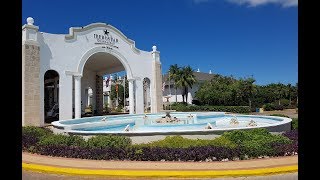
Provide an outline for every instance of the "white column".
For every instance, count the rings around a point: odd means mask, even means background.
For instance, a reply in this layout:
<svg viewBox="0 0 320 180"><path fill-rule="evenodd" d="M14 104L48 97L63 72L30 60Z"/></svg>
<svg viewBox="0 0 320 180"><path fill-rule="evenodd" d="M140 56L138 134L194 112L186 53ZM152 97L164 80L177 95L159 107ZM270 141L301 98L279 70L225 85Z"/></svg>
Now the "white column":
<svg viewBox="0 0 320 180"><path fill-rule="evenodd" d="M129 83L128 81L129 87L129 112L130 114L134 114L134 91L133 93L134 89L133 86L134 80L132 79L128 79Z"/></svg>
<svg viewBox="0 0 320 180"><path fill-rule="evenodd" d="M153 46L151 52L153 61L152 62L152 72L151 87L150 85L151 91L151 113L156 113L160 112L163 108L162 107L163 101L162 82L161 67L160 56L160 52L158 51L156 46Z"/></svg>
<svg viewBox="0 0 320 180"><path fill-rule="evenodd" d="M87 102L86 106L89 106L91 104L90 99L89 89L85 90L87 91L86 96L87 94Z"/></svg>
<svg viewBox="0 0 320 180"><path fill-rule="evenodd" d="M75 118L81 118L81 78L82 76L80 75L76 75L78 76L74 76L75 88Z"/></svg>
<svg viewBox="0 0 320 180"><path fill-rule="evenodd" d="M61 120L72 119L73 96L73 89L72 80L73 76L71 75L62 75L60 76L59 87L59 110L59 119Z"/></svg>
<svg viewBox="0 0 320 180"><path fill-rule="evenodd" d="M111 95L111 91L108 91L108 108L112 108L113 106L112 107Z"/></svg>
<svg viewBox="0 0 320 180"><path fill-rule="evenodd" d="M143 114L144 112L144 104L143 87L143 80L140 79L135 81L135 104L136 102L135 109L136 110L135 113L138 114Z"/></svg>

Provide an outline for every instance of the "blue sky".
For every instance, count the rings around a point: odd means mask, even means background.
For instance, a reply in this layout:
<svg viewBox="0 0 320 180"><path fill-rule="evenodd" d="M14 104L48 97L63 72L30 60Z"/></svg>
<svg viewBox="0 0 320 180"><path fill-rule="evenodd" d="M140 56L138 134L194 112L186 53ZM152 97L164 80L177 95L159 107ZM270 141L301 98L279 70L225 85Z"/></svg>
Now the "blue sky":
<svg viewBox="0 0 320 180"><path fill-rule="evenodd" d="M171 64L176 64L180 66L189 65L195 70L199 68L201 72L211 72L226 75L232 75L237 78L252 76L256 79L256 83L261 85L278 82L296 84L298 77L298 11L297 0L144 0L106 0L76 1L54 0L49 1L39 0L22 0L22 24L26 24L26 18L30 16L34 18L35 24L40 27L40 31L61 34L67 34L71 26L84 26L94 22L103 22L111 24L120 30L128 37L136 42L136 47L143 50L152 51L152 45L156 45L161 53L162 71L166 72Z"/></svg>

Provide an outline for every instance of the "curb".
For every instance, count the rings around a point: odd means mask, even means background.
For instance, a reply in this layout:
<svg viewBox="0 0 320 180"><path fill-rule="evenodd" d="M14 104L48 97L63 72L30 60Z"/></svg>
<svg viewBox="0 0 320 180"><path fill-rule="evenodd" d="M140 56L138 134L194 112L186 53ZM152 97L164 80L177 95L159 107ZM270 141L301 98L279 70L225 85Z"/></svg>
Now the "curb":
<svg viewBox="0 0 320 180"><path fill-rule="evenodd" d="M121 170L117 169L113 170L97 169L86 169L66 167L60 167L43 165L28 163L22 163L22 168L25 170L47 173L68 175L87 176L124 177L160 177L164 178L166 177L189 178L204 178L227 177L252 176L262 176L274 174L278 174L296 172L298 171L298 165L284 166L275 167L267 168L245 169L241 170L174 170L170 171L166 170Z"/></svg>

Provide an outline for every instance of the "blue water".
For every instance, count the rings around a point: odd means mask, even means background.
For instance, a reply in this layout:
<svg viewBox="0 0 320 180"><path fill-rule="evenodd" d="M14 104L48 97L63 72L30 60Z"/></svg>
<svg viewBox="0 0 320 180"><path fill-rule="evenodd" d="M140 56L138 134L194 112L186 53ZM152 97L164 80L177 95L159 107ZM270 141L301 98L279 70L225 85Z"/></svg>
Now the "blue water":
<svg viewBox="0 0 320 180"><path fill-rule="evenodd" d="M85 131L123 131L128 124L123 124L119 125L115 125L103 126L97 127L81 128L76 129L74 130ZM134 123L130 123L129 125L130 127L128 128L132 129L135 124Z"/></svg>
<svg viewBox="0 0 320 180"><path fill-rule="evenodd" d="M94 127L76 128L71 128L72 130L79 131L86 131L91 132L96 131L115 132L113 131L123 132L126 126L129 124L129 132L140 132L144 131L153 132L158 132L182 130L204 130L209 122L213 127L221 128L225 128L236 127L231 124L230 125L230 120L233 115L227 114L214 114L202 113L198 112L196 113L191 113L194 117L192 120L187 117L191 114L189 113L170 113L172 117L176 117L182 121L174 123L156 123L155 119L156 120L166 115L164 114L147 114L147 118L143 119L144 115L129 115L107 116L94 117L77 119L73 120L67 120L59 122L65 125L73 125L91 122L103 122L100 120L105 117L107 118L106 122L111 121L118 120L119 122L112 123L107 125L103 123L95 123L99 126ZM272 124L283 120L273 117L265 117L253 116L235 115L239 123L237 127L246 127L251 120L255 121L259 126ZM121 122L121 120L132 120L131 123L125 122ZM136 126L135 122L139 123Z"/></svg>

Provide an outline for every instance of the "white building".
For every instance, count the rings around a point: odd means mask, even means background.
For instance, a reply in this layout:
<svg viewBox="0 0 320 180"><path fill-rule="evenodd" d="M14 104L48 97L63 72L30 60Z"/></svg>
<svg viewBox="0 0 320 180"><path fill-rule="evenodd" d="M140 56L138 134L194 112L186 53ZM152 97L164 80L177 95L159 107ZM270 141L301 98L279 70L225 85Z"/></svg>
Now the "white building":
<svg viewBox="0 0 320 180"><path fill-rule="evenodd" d="M163 79L163 82L165 82L165 87L163 93L163 100L164 104L168 99L168 102L172 103L173 102L183 102L181 88L177 88L177 93L175 96L175 92L174 83L171 79L170 88L169 87L168 74L165 74L162 79ZM203 73L198 70L197 72L194 72L195 78L198 81L191 87L193 88L188 88L188 97L187 102L188 104L192 104L192 100L194 100L195 96L195 94L199 88L200 87L200 83L205 81L210 80L214 77L214 74L211 73L211 69L209 73Z"/></svg>
<svg viewBox="0 0 320 180"><path fill-rule="evenodd" d="M129 81L129 98L130 114L137 113L144 113L145 106L144 99L150 99L151 111L153 113L159 112L162 108L162 88L160 53L154 45L151 51L146 51L140 50L135 47L135 42L127 37L120 31L116 28L106 23L95 23L80 27L71 27L68 34L54 34L39 31L39 27L34 24L34 19L29 17L26 24L22 26L22 110L23 114L22 121L23 126L28 125L43 126L46 111L51 108L54 104L58 104L59 108L59 119L65 119L80 118L83 111L88 100L88 92L91 87L93 95L92 103L97 112L101 114L103 109L103 75L123 71L125 71ZM144 91L144 86L148 86L148 92Z"/></svg>

